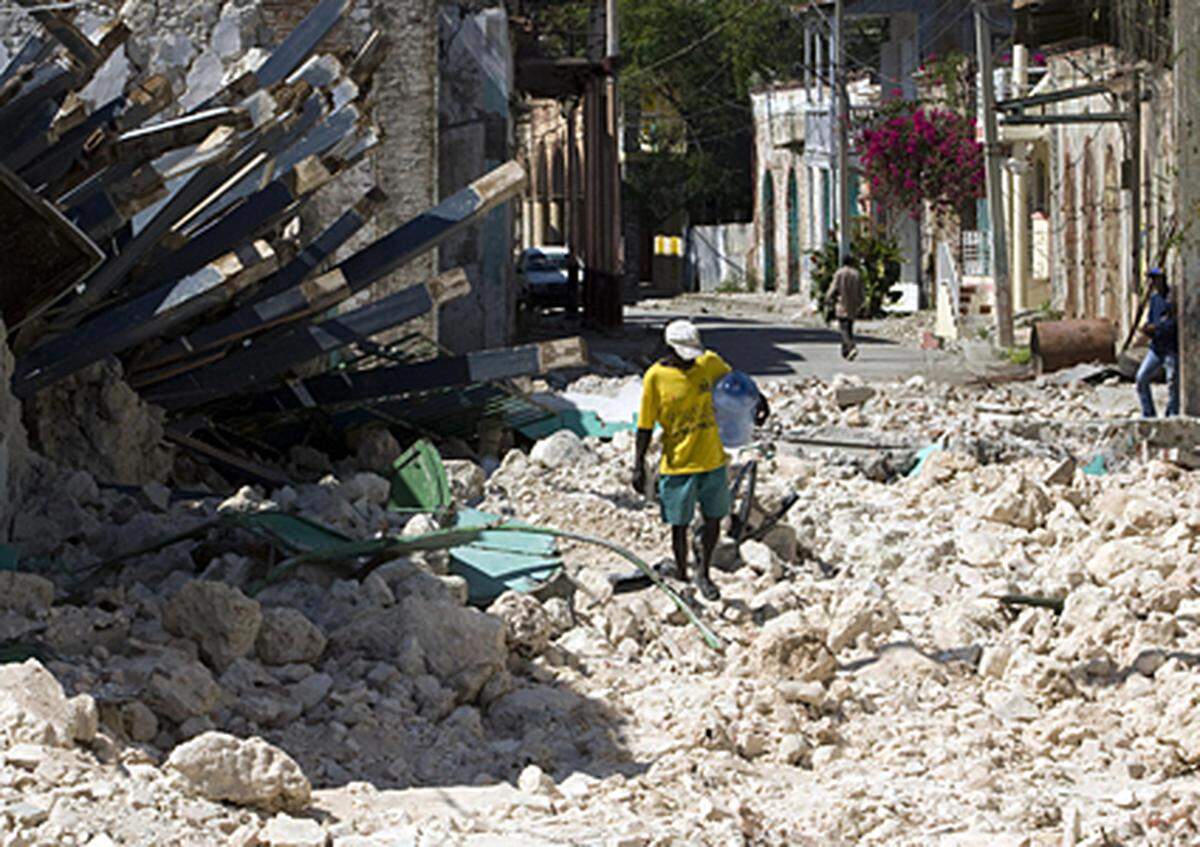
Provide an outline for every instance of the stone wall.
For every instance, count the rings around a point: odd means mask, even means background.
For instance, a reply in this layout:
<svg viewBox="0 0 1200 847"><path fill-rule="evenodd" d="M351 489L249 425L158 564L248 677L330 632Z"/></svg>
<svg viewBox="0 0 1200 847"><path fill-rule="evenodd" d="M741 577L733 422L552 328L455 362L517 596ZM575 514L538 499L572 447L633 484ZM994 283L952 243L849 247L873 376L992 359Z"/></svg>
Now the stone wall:
<svg viewBox="0 0 1200 847"><path fill-rule="evenodd" d="M25 430L22 423L20 403L13 397L9 388L13 364L13 358L8 348L6 328L0 321L0 544L8 540L10 523L16 507L22 501L29 462L29 456Z"/></svg>
<svg viewBox="0 0 1200 847"><path fill-rule="evenodd" d="M1132 193L1122 185L1122 163L1129 150L1125 129L1115 123L1053 127L1048 134L1050 246L1053 306L1073 318L1107 317L1118 326L1123 337L1135 315L1138 302L1139 272L1133 268ZM1142 106L1142 219L1144 268L1158 263L1176 210L1171 188L1175 181L1177 152L1171 75L1166 72L1143 76L1143 91L1148 100ZM1069 89L1109 75L1114 69L1111 50L1081 50L1062 58L1051 58L1049 90ZM1075 100L1052 109L1060 113L1114 110L1111 99L1099 96Z"/></svg>
<svg viewBox="0 0 1200 847"><path fill-rule="evenodd" d="M438 179L441 198L447 197L514 156L514 133L510 105L513 88L513 55L508 36L508 19L503 7L468 15L458 4L443 4L440 14L441 70L438 104ZM516 295L513 274L514 201L492 211L484 220L444 243L440 251L440 269L465 268L473 286L471 293L442 307L438 335L440 343L456 352L510 344L515 329Z"/></svg>
<svg viewBox="0 0 1200 847"><path fill-rule="evenodd" d="M806 112L813 104L813 93L794 83L755 92L751 96L755 123L754 233L755 247L752 274L762 289L798 294L806 298L807 280L803 271L805 255L824 241L822 226L809 222L815 212L809 207L810 173L803 152L806 141ZM773 260L767 257L773 249Z"/></svg>
<svg viewBox="0 0 1200 847"><path fill-rule="evenodd" d="M685 287L690 291L713 292L727 286L745 287L754 258L755 246L754 225L750 223L732 223L719 225L689 227L687 235L687 276Z"/></svg>

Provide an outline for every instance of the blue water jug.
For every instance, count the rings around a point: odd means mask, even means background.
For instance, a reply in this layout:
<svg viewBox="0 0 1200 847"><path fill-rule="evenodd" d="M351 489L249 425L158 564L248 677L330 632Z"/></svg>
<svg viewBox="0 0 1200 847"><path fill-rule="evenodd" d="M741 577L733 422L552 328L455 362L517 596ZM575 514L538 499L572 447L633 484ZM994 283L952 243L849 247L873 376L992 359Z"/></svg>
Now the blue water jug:
<svg viewBox="0 0 1200 847"><path fill-rule="evenodd" d="M721 378L713 388L713 402L716 421L722 443L726 448L735 448L744 446L752 441L753 435L755 414L759 401L759 392L753 380L745 373L735 370Z"/></svg>

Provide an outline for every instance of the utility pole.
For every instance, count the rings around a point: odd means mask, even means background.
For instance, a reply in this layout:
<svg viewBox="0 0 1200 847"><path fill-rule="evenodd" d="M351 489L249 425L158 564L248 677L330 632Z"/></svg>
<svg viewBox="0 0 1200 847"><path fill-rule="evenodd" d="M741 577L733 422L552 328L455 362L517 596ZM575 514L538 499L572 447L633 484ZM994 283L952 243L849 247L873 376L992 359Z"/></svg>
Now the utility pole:
<svg viewBox="0 0 1200 847"><path fill-rule="evenodd" d="M1131 311L1137 309L1143 276L1142 221L1143 186L1142 181L1142 136L1141 113L1142 87L1140 71L1134 69L1132 77L1132 92L1128 127L1129 139L1127 150L1131 212L1131 272L1128 280L1133 296L1126 298L1126 311L1131 314L1130 324L1127 330L1132 338L1139 316Z"/></svg>
<svg viewBox="0 0 1200 847"><path fill-rule="evenodd" d="M1188 416L1200 416L1200 245L1193 223L1200 214L1200 78L1200 0L1175 0L1173 11L1174 22L1175 87L1178 154L1177 207L1185 237L1180 247L1180 259L1175 286L1180 361L1181 413Z"/></svg>
<svg viewBox="0 0 1200 847"><path fill-rule="evenodd" d="M623 319L624 287L625 281L622 277L621 259L623 237L623 220L621 212L621 126L617 79L620 49L619 31L618 0L606 0L606 61L608 65L607 94L607 171L605 175L607 186L608 237L606 241L606 257L613 287L607 325L611 327L621 326Z"/></svg>
<svg viewBox="0 0 1200 847"><path fill-rule="evenodd" d="M839 259L844 262L851 252L851 236L849 198L850 175L849 170L849 132L850 112L846 76L844 0L836 0L834 24L833 91L833 112L837 142L837 153L836 157Z"/></svg>
<svg viewBox="0 0 1200 847"><path fill-rule="evenodd" d="M616 72L619 61L619 40L616 0L607 0L594 6L605 13L603 38L597 41L598 65L586 82L584 102L585 192L581 239L584 246L586 266L584 276L584 319L587 324L604 328L617 328L623 323L623 281L620 277L621 216L620 205L619 110L617 100Z"/></svg>
<svg viewBox="0 0 1200 847"><path fill-rule="evenodd" d="M975 0L974 10L978 60L982 85L982 114L985 142L986 164L986 186L990 224L992 269L995 304L995 319L998 345L1005 348L1013 347L1013 322L1011 288L1009 276L1001 177L1001 151L999 146L995 104L990 25L985 15L982 0Z"/></svg>

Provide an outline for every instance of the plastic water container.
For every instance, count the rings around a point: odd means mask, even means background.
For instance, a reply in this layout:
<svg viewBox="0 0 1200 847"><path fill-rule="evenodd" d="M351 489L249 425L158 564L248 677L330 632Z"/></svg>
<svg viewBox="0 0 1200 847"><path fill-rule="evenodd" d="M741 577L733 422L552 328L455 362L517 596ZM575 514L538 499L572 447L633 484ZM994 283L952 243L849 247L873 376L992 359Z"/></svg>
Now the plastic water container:
<svg viewBox="0 0 1200 847"><path fill-rule="evenodd" d="M735 448L744 446L752 441L753 435L755 414L759 401L759 392L753 380L745 373L735 370L726 375L713 387L713 402L716 421L722 443L726 448Z"/></svg>

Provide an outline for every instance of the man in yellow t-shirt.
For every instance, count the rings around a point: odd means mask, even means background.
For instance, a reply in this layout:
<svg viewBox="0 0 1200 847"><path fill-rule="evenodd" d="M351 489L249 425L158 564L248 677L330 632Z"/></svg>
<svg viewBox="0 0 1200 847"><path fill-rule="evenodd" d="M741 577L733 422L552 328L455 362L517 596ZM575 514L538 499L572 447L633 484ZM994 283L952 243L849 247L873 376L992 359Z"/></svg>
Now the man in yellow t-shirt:
<svg viewBox="0 0 1200 847"><path fill-rule="evenodd" d="M646 455L656 424L663 428L663 454L660 468L659 495L663 520L671 526L676 578L687 580L688 541L687 531L698 503L705 518L695 583L702 594L709 601L719 599L719 591L709 577L709 565L719 536L720 522L730 511L730 495L726 457L715 419L712 389L732 368L715 352L706 352L696 327L690 321L678 320L667 325L664 338L671 352L648 370L644 377L637 435L633 487L644 494L646 479ZM765 420L767 409L765 401L759 401L758 422Z"/></svg>

